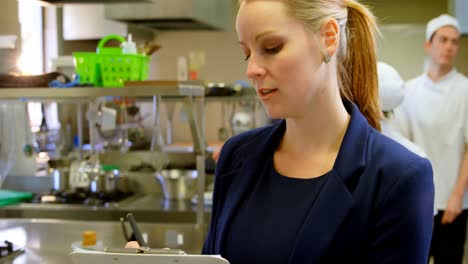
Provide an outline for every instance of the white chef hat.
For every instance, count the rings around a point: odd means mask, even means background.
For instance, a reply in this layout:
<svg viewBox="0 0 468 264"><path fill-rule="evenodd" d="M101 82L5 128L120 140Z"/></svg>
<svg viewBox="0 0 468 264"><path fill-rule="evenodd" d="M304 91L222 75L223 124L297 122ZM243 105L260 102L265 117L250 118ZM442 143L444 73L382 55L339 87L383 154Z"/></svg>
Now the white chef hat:
<svg viewBox="0 0 468 264"><path fill-rule="evenodd" d="M397 107L403 101L404 95L404 82L399 73L391 66L383 62L378 62L377 67L378 72L379 92L379 97L381 106L383 111L390 111Z"/></svg>
<svg viewBox="0 0 468 264"><path fill-rule="evenodd" d="M459 23L457 19L451 16L446 14L443 14L439 16L432 19L427 23L426 32L426 40L429 41L435 32L439 29L446 26L451 26L455 28L456 30L460 32L460 28Z"/></svg>

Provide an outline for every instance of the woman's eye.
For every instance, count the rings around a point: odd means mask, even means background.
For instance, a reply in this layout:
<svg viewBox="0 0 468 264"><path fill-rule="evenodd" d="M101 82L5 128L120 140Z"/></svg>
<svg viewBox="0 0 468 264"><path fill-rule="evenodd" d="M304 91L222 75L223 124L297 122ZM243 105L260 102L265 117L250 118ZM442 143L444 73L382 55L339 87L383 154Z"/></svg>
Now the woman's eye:
<svg viewBox="0 0 468 264"><path fill-rule="evenodd" d="M243 60L248 61L250 57L250 56L251 55L246 55L245 59Z"/></svg>
<svg viewBox="0 0 468 264"><path fill-rule="evenodd" d="M268 54L275 54L279 52L282 48L282 45L277 45L277 46L266 48L263 50Z"/></svg>

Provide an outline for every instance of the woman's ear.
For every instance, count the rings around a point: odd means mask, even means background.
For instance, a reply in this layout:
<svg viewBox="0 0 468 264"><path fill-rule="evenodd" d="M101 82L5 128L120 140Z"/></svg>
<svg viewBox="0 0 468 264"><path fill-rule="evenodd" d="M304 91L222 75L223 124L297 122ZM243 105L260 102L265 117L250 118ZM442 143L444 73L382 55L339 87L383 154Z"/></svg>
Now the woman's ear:
<svg viewBox="0 0 468 264"><path fill-rule="evenodd" d="M339 25L335 19L332 18L325 22L321 28L320 34L323 41L322 43L324 51L324 53L328 53L330 57L333 57L336 52L338 48L339 43L340 31Z"/></svg>

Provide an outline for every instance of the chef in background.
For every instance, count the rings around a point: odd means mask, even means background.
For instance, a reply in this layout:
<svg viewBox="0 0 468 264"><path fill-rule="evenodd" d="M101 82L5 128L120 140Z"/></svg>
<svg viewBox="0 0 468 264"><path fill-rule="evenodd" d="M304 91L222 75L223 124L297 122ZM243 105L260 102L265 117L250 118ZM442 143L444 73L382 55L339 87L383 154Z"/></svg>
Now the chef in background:
<svg viewBox="0 0 468 264"><path fill-rule="evenodd" d="M429 21L426 30L426 38L424 46L428 59L426 71L418 77L408 82L405 86L405 96L401 107L396 110L392 122L399 131L422 148L433 165L435 190L435 205L438 211L434 221L434 230L431 247L431 254L434 258L434 264L462 264L468 212L468 195L465 194L468 183L468 79L454 68L454 63L460 47L460 29L458 21L449 15L442 15Z"/></svg>
<svg viewBox="0 0 468 264"><path fill-rule="evenodd" d="M379 93L379 97L382 110L384 114L384 117L381 121L381 125L382 133L401 144L414 153L422 157L426 157L426 155L422 149L392 127L391 120L393 117L393 110L402 103L404 96L404 81L396 70L388 64L383 62L378 62L377 67L378 73Z"/></svg>

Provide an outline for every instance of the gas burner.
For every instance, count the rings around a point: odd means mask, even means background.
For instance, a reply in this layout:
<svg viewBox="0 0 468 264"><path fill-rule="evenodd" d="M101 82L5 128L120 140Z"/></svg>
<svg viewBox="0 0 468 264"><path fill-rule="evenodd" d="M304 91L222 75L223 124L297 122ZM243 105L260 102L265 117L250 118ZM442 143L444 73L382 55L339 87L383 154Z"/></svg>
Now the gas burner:
<svg viewBox="0 0 468 264"><path fill-rule="evenodd" d="M2 261L7 258L13 258L23 253L24 253L24 249L20 249L16 247L13 243L6 240L2 243L0 241L0 259L2 259Z"/></svg>

